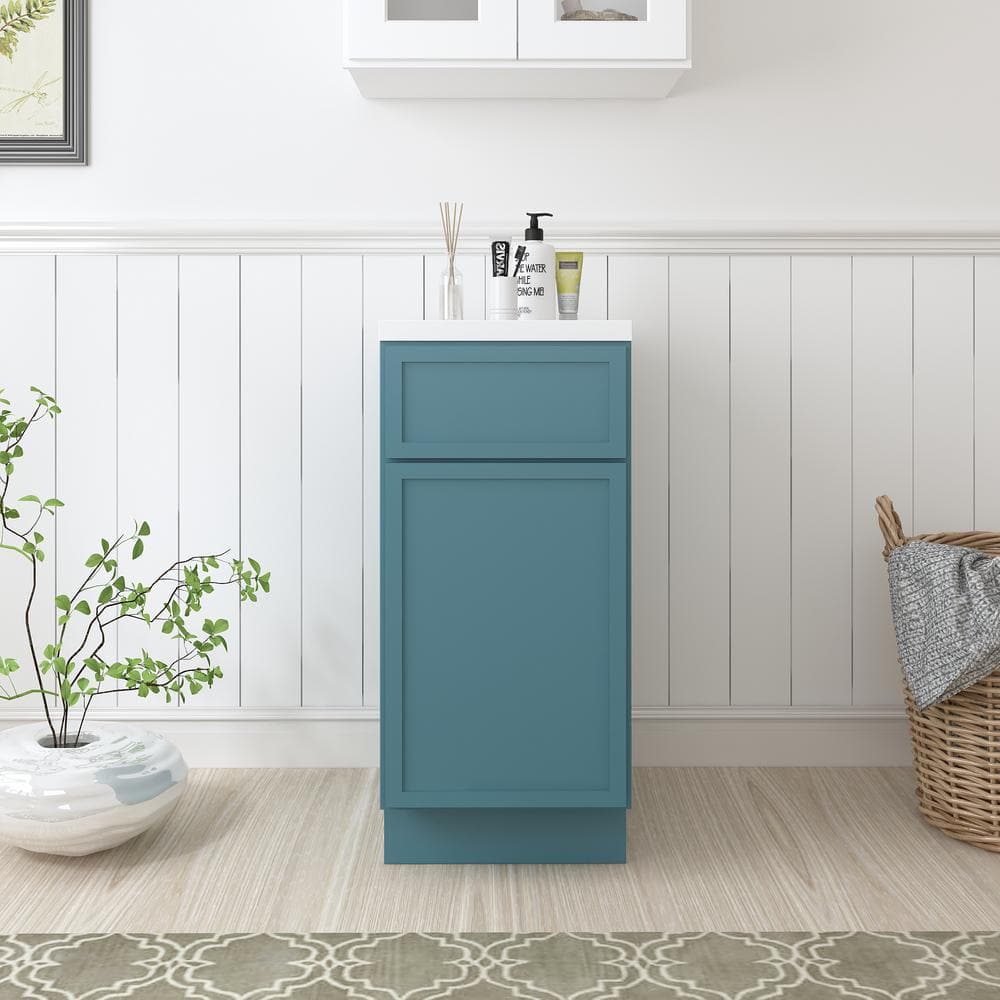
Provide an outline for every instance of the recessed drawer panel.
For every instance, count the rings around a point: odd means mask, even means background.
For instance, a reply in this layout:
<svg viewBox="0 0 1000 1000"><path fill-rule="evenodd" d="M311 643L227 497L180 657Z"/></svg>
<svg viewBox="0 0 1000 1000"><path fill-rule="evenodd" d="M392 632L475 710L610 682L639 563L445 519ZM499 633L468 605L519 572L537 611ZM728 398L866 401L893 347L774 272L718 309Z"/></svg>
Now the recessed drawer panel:
<svg viewBox="0 0 1000 1000"><path fill-rule="evenodd" d="M627 447L628 343L435 343L389 342L382 344L382 426L384 455L391 459L449 458L511 458L625 459Z"/></svg>

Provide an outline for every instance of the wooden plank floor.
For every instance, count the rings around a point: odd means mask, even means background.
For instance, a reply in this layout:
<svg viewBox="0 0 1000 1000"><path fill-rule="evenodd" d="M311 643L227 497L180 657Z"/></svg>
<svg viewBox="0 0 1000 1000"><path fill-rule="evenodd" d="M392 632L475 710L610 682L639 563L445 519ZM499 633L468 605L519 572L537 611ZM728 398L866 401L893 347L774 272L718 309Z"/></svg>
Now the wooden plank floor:
<svg viewBox="0 0 1000 1000"><path fill-rule="evenodd" d="M899 769L639 769L635 776L635 805L630 818L630 863L625 866L383 867L376 772L363 770L196 771L186 797L165 826L117 850L83 859L55 859L0 847L0 933L132 931L138 932L660 930L966 930L1000 928L1000 858L954 842L923 826L914 809L910 771Z"/></svg>

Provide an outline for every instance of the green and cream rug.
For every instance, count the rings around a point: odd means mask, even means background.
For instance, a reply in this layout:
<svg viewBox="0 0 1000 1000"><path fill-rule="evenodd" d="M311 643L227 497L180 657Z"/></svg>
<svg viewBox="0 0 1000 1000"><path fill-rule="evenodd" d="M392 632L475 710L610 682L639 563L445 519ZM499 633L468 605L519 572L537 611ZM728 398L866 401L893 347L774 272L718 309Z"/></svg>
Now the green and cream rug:
<svg viewBox="0 0 1000 1000"><path fill-rule="evenodd" d="M67 936L31 935L0 938L0 1000L112 1000L121 996L150 1000L434 1000L447 997L468 1000L650 1000L657 997L684 1000L833 1000L840 997L861 1000L995 1000L1000 997L1000 933L960 933L590 934L379 934L153 935L135 934Z"/></svg>

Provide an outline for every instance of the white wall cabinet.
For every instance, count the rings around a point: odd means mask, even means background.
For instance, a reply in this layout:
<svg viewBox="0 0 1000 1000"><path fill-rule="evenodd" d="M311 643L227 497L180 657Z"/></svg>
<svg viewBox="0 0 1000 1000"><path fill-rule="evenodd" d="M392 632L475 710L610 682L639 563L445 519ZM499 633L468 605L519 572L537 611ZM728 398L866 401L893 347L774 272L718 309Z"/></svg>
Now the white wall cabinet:
<svg viewBox="0 0 1000 1000"><path fill-rule="evenodd" d="M690 63L690 0L583 0L584 9L600 10L609 5L636 18L630 21L562 21L562 0L345 0L345 63L366 98L664 98Z"/></svg>

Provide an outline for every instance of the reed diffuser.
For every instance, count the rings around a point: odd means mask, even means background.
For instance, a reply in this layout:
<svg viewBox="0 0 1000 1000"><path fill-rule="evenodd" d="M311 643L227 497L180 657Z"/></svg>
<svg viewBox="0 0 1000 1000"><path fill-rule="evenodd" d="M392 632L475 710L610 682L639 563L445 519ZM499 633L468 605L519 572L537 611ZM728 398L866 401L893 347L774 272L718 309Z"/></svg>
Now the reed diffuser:
<svg viewBox="0 0 1000 1000"><path fill-rule="evenodd" d="M455 261L464 207L464 203L439 203L446 247L447 263L440 280L439 312L441 320L462 320L464 316L464 294L462 273L457 267Z"/></svg>

